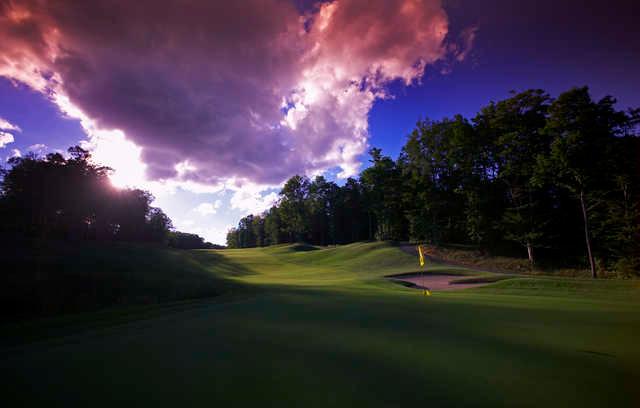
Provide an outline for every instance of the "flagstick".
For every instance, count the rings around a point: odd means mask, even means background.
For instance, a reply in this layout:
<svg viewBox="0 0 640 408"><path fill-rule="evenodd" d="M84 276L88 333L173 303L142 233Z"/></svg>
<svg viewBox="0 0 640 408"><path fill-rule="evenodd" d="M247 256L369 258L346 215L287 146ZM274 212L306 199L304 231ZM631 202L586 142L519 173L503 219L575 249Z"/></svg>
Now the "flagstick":
<svg viewBox="0 0 640 408"><path fill-rule="evenodd" d="M422 281L423 285L422 284L423 292L423 296L427 297L427 288L425 284L425 280L426 278L424 268L426 263L424 257L424 255L422 251L421 245L418 245L417 248L419 256L419 262L422 269L421 270Z"/></svg>
<svg viewBox="0 0 640 408"><path fill-rule="evenodd" d="M425 277L424 274L424 265L422 265L422 296L427 296L427 287L424 282ZM424 259L424 255L422 252L422 247L420 247L420 254L422 255L422 259Z"/></svg>

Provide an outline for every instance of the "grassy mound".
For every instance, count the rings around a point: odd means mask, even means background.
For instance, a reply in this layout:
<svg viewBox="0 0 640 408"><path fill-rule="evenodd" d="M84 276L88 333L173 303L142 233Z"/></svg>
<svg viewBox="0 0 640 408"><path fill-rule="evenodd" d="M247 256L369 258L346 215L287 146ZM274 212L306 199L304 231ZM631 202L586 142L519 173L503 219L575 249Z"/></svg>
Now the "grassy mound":
<svg viewBox="0 0 640 408"><path fill-rule="evenodd" d="M13 320L28 317L53 315L94 310L117 305L144 305L196 298L216 296L230 289L230 282L213 273L188 251L173 250L161 246L124 243L49 243L39 248L21 249L4 252L0 260L5 269L1 276L1 311L3 320ZM219 268L230 267L219 254L211 254L216 260L208 258L208 264L217 263Z"/></svg>
<svg viewBox="0 0 640 408"><path fill-rule="evenodd" d="M388 281L384 276L418 271L417 259L386 243L362 243L338 247L301 250L289 244L270 248L179 253L177 259L222 284L243 286L246 296L201 303L195 307L169 306L161 313L144 320L94 330L81 335L25 345L18 349L1 349L0 370L11 373L7 403L12 406L38 405L85 406L87 400L98 406L131 405L248 406L265 405L322 407L329 406L499 406L564 407L639 406L640 354L636 339L640 329L640 288L635 281L594 281L530 277L502 280L481 288L435 293L430 297ZM463 279L486 278L489 274L428 262L427 272L457 274ZM151 267L167 258L148 260Z"/></svg>
<svg viewBox="0 0 640 408"><path fill-rule="evenodd" d="M576 297L586 299L598 299L612 301L626 301L634 303L639 300L640 290L640 280L600 280L559 278L539 277L537 278L524 278L503 280L493 285L481 288L484 293L503 294L512 294L530 296L565 297Z"/></svg>

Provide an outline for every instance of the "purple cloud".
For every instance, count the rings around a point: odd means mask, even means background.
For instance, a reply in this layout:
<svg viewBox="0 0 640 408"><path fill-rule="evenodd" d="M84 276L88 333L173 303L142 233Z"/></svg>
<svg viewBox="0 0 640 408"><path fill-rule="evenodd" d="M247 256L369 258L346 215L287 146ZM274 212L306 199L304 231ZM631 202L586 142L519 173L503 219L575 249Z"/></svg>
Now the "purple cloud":
<svg viewBox="0 0 640 408"><path fill-rule="evenodd" d="M247 0L239 3L202 1L189 2L121 1L0 1L0 75L24 83L52 98L67 114L81 118L92 137L99 138L100 130L118 130L139 147L149 180L182 180L211 186L228 180L275 185L295 173L307 173L340 166L344 177L358 172L358 156L367 149L368 114L376 99L388 97L384 86L395 79L408 84L420 79L427 66L446 56L447 18L439 0L340 0L319 4L302 16L291 2L280 0Z"/></svg>

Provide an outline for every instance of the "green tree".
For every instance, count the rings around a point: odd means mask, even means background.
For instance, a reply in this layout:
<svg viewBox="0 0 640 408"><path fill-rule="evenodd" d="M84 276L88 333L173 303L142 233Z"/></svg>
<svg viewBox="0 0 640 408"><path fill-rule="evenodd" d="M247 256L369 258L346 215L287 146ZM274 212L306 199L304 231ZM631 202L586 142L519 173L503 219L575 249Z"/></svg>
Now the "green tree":
<svg viewBox="0 0 640 408"><path fill-rule="evenodd" d="M297 175L287 181L280 193L280 213L285 232L289 234L290 242L307 240L309 233L309 221L307 201L309 194L309 178Z"/></svg>
<svg viewBox="0 0 640 408"><path fill-rule="evenodd" d="M592 100L587 87L572 89L562 94L551 104L545 131L552 139L549 155L539 155L536 180L550 179L555 183L568 191L578 201L583 223L584 240L592 277L597 279L597 274L590 225L593 210L598 206L603 190L610 188L611 180L607 180L608 172L606 154L609 143L622 132L628 119L625 114L614 109L615 101L612 97L606 96L596 103Z"/></svg>
<svg viewBox="0 0 640 408"><path fill-rule="evenodd" d="M361 180L365 194L369 216L370 238L374 237L379 240L401 239L403 226L402 210L400 205L401 183L400 172L395 163L390 157L382 155L381 149L374 148L369 151L372 165L361 173ZM375 227L375 235L373 233Z"/></svg>
<svg viewBox="0 0 640 408"><path fill-rule="evenodd" d="M472 199L479 197L480 190L477 176L482 173L474 170L482 156L476 150L472 126L462 116L458 115L453 119L444 119L440 121L425 120L418 122L416 129L412 132L399 157L398 164L402 174L403 192L402 206L407 219L410 239L419 241L424 240L434 243L463 240L468 236L466 221L468 217L480 222L479 214L472 211L480 201ZM472 234L473 238L480 238L478 234Z"/></svg>
<svg viewBox="0 0 640 408"><path fill-rule="evenodd" d="M607 165L608 170L607 181L608 187L600 197L599 211L594 214L592 226L594 238L600 242L601 254L605 259L605 263L614 268L622 276L629 276L640 271L640 159L640 138L636 133L631 132L622 137L612 139L608 146L607 154L609 158ZM633 111L628 120L633 123Z"/></svg>
<svg viewBox="0 0 640 408"><path fill-rule="evenodd" d="M280 214L281 210L276 206L275 206L270 209L264 214L265 244L268 245L275 245L281 243L286 242L286 238L283 233L284 229Z"/></svg>
<svg viewBox="0 0 640 408"><path fill-rule="evenodd" d="M330 243L335 244L336 238L336 209L338 197L338 187L334 182L329 182L322 176L317 176L309 185L307 202L307 206L309 215L311 242L322 245L326 245Z"/></svg>
<svg viewBox="0 0 640 408"><path fill-rule="evenodd" d="M367 239L369 234L368 219L365 206L363 187L357 179L353 178L348 178L345 184L340 190L340 198L337 205L338 209L338 227L341 232L339 242L343 243L348 242L352 242Z"/></svg>
<svg viewBox="0 0 640 408"><path fill-rule="evenodd" d="M171 219L159 208L152 206L147 215L147 220L148 238L150 241L162 243L166 244L168 241L170 232L173 230L173 225Z"/></svg>
<svg viewBox="0 0 640 408"><path fill-rule="evenodd" d="M251 228L255 241L255 246L261 247L266 245L265 232L265 220L261 215L257 215L252 218Z"/></svg>
<svg viewBox="0 0 640 408"><path fill-rule="evenodd" d="M238 232L236 228L232 228L227 232L226 239L226 244L228 248L240 248L238 237Z"/></svg>
<svg viewBox="0 0 640 408"><path fill-rule="evenodd" d="M500 221L501 228L505 233L505 238L518 243L526 248L529 261L532 266L535 262L534 247L542 243L544 236L544 228L547 224L541 204L542 187L533 181L536 165L536 157L547 154L550 144L548 134L543 131L551 98L542 90L537 89L523 92L483 108L474 120L478 133L484 135L484 139L491 142L490 146L496 179L504 185L508 204Z"/></svg>

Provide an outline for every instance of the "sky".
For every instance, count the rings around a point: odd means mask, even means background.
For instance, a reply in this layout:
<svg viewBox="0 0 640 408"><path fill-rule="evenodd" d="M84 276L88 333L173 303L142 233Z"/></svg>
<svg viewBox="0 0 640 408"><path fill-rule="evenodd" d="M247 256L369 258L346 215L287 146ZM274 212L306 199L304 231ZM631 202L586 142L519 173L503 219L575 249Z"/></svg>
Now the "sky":
<svg viewBox="0 0 640 408"><path fill-rule="evenodd" d="M438 119L459 113L471 117L488 102L508 97L510 91L541 87L554 96L574 86L589 86L595 99L610 94L618 99L618 108L640 107L640 23L640 1L552 0L527 1L495 0L335 0L331 1L273 0L163 2L160 8L155 1L0 1L0 161L31 151L42 155L78 144L92 151L94 159L115 169L112 180L117 187L133 186L148 189L179 230L199 234L212 242L223 244L226 231L248 213L258 213L272 205L283 182L294 174L323 175L339 183L367 166L367 150L374 145L395 158L418 119Z"/></svg>

